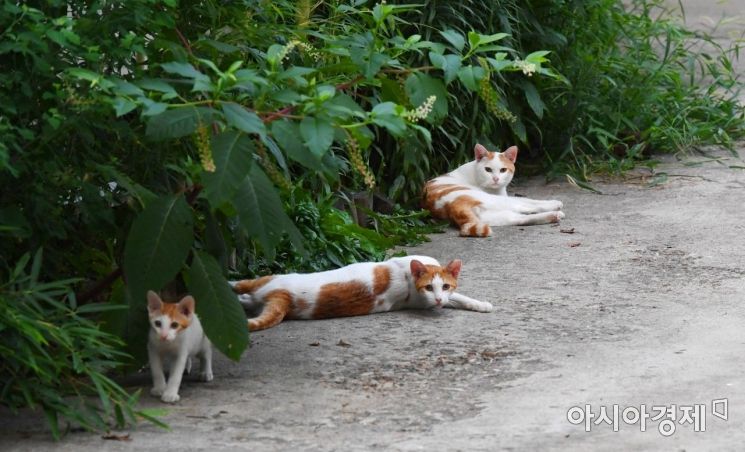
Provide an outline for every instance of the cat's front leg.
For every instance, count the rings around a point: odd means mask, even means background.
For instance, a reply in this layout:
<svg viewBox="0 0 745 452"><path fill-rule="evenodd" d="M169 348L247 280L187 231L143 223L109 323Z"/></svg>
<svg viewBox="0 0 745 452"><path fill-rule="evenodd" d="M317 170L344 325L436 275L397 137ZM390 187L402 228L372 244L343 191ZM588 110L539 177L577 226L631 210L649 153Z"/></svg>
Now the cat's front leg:
<svg viewBox="0 0 745 452"><path fill-rule="evenodd" d="M163 370L163 364L161 356L157 351L150 347L148 347L148 354L151 371L153 386L151 389L150 394L154 396L159 397L163 394L166 388L166 382Z"/></svg>
<svg viewBox="0 0 745 452"><path fill-rule="evenodd" d="M206 343L203 347L202 353L200 359L200 379L203 381L208 382L213 380L212 363L212 351L210 343L207 340Z"/></svg>
<svg viewBox="0 0 745 452"><path fill-rule="evenodd" d="M547 212L560 211L564 205L561 201L553 200L535 200L527 198L513 198L515 202L513 207L513 211L523 214L533 214Z"/></svg>
<svg viewBox="0 0 745 452"><path fill-rule="evenodd" d="M538 213L545 212L558 211L563 208L563 202L556 200L542 200L524 199L522 200L527 201L528 205L533 206L533 212L523 212L526 213Z"/></svg>
<svg viewBox="0 0 745 452"><path fill-rule="evenodd" d="M178 356L174 360L170 370L169 377L165 390L161 397L161 401L168 403L173 403L179 401L180 399L178 392L180 387L188 356L185 350L181 350Z"/></svg>
<svg viewBox="0 0 745 452"><path fill-rule="evenodd" d="M493 310L493 306L491 303L479 301L461 294L454 292L450 294L448 301L444 306L445 308L460 309L468 310L485 313L491 312Z"/></svg>

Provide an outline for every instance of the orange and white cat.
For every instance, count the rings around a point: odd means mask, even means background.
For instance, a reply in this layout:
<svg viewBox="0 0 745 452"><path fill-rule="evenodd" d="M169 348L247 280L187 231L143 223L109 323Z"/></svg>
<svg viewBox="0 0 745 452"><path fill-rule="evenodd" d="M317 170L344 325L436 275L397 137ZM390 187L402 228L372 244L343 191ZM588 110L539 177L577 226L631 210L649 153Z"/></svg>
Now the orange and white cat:
<svg viewBox="0 0 745 452"><path fill-rule="evenodd" d="M379 263L357 263L333 270L318 273L277 275L239 281L232 283L234 292L241 294L241 301L248 309L260 304L263 309L257 317L248 320L248 328L252 331L265 329L277 325L284 319L319 319L363 315L405 309L424 309L442 307L485 312L491 312L493 307L490 303L478 301L455 292L462 264L460 260L454 260L443 268L436 259L425 256L408 256L389 259Z"/></svg>
<svg viewBox="0 0 745 452"><path fill-rule="evenodd" d="M151 327L148 339L148 353L153 383L153 387L150 392L153 396L160 397L163 402L172 403L179 401L180 397L178 393L184 370L191 367L191 357L200 357L200 377L204 382L213 380L211 343L204 333L200 322L195 312L195 299L188 295L177 303L164 303L155 292L149 290L147 294L149 317ZM167 383L163 370L165 360L170 360L170 369Z"/></svg>
<svg viewBox="0 0 745 452"><path fill-rule="evenodd" d="M485 237L491 235L491 226L520 225L529 225L559 222L565 215L560 211L563 205L559 200L535 200L524 198L508 197L506 188L514 176L518 148L514 145L501 153L488 151L484 146L477 144L474 149L475 159L446 174L429 181L425 186L423 196L423 206L438 218L450 220L460 228L460 235L464 236Z"/></svg>

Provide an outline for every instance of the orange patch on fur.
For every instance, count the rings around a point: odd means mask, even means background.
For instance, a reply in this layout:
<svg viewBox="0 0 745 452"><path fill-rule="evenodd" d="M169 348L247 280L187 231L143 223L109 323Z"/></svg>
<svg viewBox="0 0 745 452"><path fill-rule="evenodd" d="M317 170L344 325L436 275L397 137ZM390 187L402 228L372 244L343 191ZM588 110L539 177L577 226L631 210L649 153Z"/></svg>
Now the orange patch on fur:
<svg viewBox="0 0 745 452"><path fill-rule="evenodd" d="M178 303L166 303L164 302L161 306L160 313L155 312L152 316L156 317L160 314L161 315L166 315L173 321L178 322L180 329L186 328L191 324L191 320L180 311Z"/></svg>
<svg viewBox="0 0 745 452"><path fill-rule="evenodd" d="M423 193L423 201L422 203L423 207L431 211L437 218L447 218L447 214L444 209L436 209L435 204L439 199L448 194L457 191L468 190L468 188L455 184L435 184L434 181L430 181L425 186Z"/></svg>
<svg viewBox="0 0 745 452"><path fill-rule="evenodd" d="M499 154L499 159L503 166L503 167L507 168L508 171L515 172L515 166L513 162L502 153L503 154Z"/></svg>
<svg viewBox="0 0 745 452"><path fill-rule="evenodd" d="M374 306L375 301L375 297L364 283L357 281L325 284L320 288L312 318L317 319L353 316L369 314Z"/></svg>
<svg viewBox="0 0 745 452"><path fill-rule="evenodd" d="M469 223L480 223L478 218L473 209L483 204L481 202L469 196L465 195L457 198L450 202L446 207L447 212L450 219L459 226Z"/></svg>
<svg viewBox="0 0 745 452"><path fill-rule="evenodd" d="M248 325L249 331L253 331L260 330L272 327L280 323L288 314L292 316L292 309L293 299L292 295L289 291L281 289L270 291L265 297L265 302L264 309L258 317L248 320Z"/></svg>
<svg viewBox="0 0 745 452"><path fill-rule="evenodd" d="M388 267L384 265L379 265L374 268L373 273L373 295L379 295L385 292L389 288L390 284L390 271Z"/></svg>
<svg viewBox="0 0 745 452"><path fill-rule="evenodd" d="M453 277L453 275L444 268L436 265L425 265L427 271L414 281L416 289L420 292L424 291L426 286L431 283L435 276L439 275L443 281L444 284L448 284L451 286L450 291L454 291L457 286L457 278Z"/></svg>
<svg viewBox="0 0 745 452"><path fill-rule="evenodd" d="M252 293L259 289L268 283L273 279L273 276L266 276L255 279L249 280L242 280L236 283L233 288L234 292L241 294Z"/></svg>
<svg viewBox="0 0 745 452"><path fill-rule="evenodd" d="M429 210L435 218L449 219L459 227L461 235L465 236L480 237L484 237L491 234L491 230L489 226L482 223L473 210L483 203L465 194L456 198L441 208L435 209L435 202L442 196L449 193L460 190L467 190L469 189L455 184L433 185L430 181L425 188L425 199L424 207Z"/></svg>
<svg viewBox="0 0 745 452"><path fill-rule="evenodd" d="M306 310L309 306L308 302L304 299L301 298L297 298L293 300L293 305L292 312L295 313Z"/></svg>

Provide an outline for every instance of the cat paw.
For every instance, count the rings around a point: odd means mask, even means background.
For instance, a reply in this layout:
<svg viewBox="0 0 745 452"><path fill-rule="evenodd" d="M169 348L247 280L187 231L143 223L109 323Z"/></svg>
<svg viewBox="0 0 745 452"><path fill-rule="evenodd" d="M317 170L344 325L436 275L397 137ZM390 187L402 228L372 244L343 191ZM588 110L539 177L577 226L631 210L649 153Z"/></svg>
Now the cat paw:
<svg viewBox="0 0 745 452"><path fill-rule="evenodd" d="M558 211L552 216L551 221L553 223L557 223L564 219L566 215L562 212L560 211Z"/></svg>
<svg viewBox="0 0 745 452"><path fill-rule="evenodd" d="M200 380L204 382L209 382L213 380L213 374L211 371L207 372L206 371L200 373Z"/></svg>
<svg viewBox="0 0 745 452"><path fill-rule="evenodd" d="M161 401L167 403L174 403L179 401L180 400L180 396L176 393L171 393L167 392L162 394Z"/></svg>
<svg viewBox="0 0 745 452"><path fill-rule="evenodd" d="M492 304L485 302L480 306L480 308L478 312L487 313L492 312L494 308Z"/></svg>
<svg viewBox="0 0 745 452"><path fill-rule="evenodd" d="M151 387L150 393L152 396L159 397L164 393L165 389L166 388L154 387L152 389Z"/></svg>
<svg viewBox="0 0 745 452"><path fill-rule="evenodd" d="M464 237L486 237L491 236L492 230L490 226L486 224L471 223L467 223L462 225L460 229L460 235Z"/></svg>

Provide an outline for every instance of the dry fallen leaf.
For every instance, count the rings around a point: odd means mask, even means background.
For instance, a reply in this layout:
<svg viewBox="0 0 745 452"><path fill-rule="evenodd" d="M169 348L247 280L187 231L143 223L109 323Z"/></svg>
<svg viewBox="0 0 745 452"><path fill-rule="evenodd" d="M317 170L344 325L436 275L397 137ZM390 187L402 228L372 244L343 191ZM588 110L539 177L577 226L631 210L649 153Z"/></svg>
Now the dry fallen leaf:
<svg viewBox="0 0 745 452"><path fill-rule="evenodd" d="M560 229L560 233L573 234L575 233L575 228L570 228L566 229Z"/></svg>
<svg viewBox="0 0 745 452"><path fill-rule="evenodd" d="M336 345L339 346L345 347L349 347L352 345L346 342L342 339L340 339L337 343Z"/></svg>
<svg viewBox="0 0 745 452"><path fill-rule="evenodd" d="M119 435L111 433L107 433L102 436L102 439L106 440L125 441L131 441L130 435L129 434Z"/></svg>
<svg viewBox="0 0 745 452"><path fill-rule="evenodd" d="M569 247L579 247L581 244L581 242L573 242L568 244Z"/></svg>

